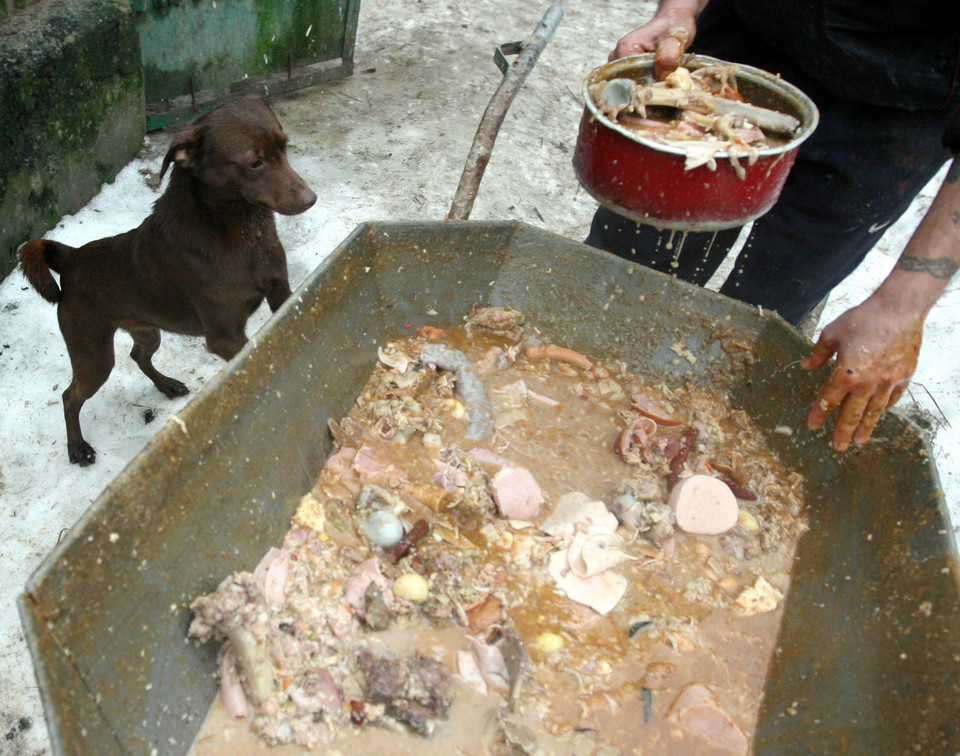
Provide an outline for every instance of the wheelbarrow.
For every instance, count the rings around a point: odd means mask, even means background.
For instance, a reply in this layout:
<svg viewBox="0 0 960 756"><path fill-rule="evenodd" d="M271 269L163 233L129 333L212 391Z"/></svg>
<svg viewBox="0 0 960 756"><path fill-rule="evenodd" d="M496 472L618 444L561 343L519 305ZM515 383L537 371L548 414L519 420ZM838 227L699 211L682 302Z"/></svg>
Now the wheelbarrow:
<svg viewBox="0 0 960 756"><path fill-rule="evenodd" d="M809 343L778 317L520 222L363 222L313 273L235 359L153 438L89 509L29 580L19 606L42 697L54 754L183 756L217 692L215 647L186 642L192 598L214 590L225 574L251 568L284 534L301 496L310 489L332 445L327 422L346 415L377 357L377 347L421 324L456 326L471 305L509 305L524 311L551 339L582 351L623 360L630 368L674 385L689 381L723 387L733 406L747 411L783 460L806 477L809 530L800 541L775 656L771 659L754 745L755 754L830 754L955 753L960 751L960 598L957 555L929 444L917 427L893 413L882 420L870 444L840 456L830 449L826 433L807 432L804 419L822 375L806 373L798 364ZM700 358L692 365L670 349L680 339Z"/></svg>

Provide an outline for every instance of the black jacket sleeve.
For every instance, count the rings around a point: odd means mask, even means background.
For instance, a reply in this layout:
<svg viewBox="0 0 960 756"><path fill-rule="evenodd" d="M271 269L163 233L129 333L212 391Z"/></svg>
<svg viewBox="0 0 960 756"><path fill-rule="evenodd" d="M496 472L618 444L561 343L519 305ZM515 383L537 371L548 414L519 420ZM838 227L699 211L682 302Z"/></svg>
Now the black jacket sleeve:
<svg viewBox="0 0 960 756"><path fill-rule="evenodd" d="M953 106L951 114L947 124L943 139L944 146L951 150L956 157L960 152L960 101Z"/></svg>

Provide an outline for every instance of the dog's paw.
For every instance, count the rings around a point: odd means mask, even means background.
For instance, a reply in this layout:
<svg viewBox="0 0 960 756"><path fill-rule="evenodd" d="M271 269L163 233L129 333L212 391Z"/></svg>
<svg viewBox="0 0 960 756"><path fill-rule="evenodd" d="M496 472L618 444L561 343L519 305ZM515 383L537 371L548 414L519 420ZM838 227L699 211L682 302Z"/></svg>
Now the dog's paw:
<svg viewBox="0 0 960 756"><path fill-rule="evenodd" d="M69 461L82 467L92 465L96 459L96 451L85 440L80 442L68 443L68 449Z"/></svg>
<svg viewBox="0 0 960 756"><path fill-rule="evenodd" d="M184 396L190 393L188 388L183 382L163 375L162 379L155 382L156 387L168 398L172 398Z"/></svg>

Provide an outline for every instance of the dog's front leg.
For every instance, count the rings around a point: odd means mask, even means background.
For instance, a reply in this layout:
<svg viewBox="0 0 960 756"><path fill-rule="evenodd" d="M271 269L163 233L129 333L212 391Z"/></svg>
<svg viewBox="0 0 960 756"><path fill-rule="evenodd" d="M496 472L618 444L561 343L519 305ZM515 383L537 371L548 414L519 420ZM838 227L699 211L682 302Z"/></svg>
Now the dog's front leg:
<svg viewBox="0 0 960 756"><path fill-rule="evenodd" d="M152 363L152 358L160 346L161 338L159 329L146 327L128 328L128 331L134 339L134 345L130 354L132 358L145 374L164 395L171 398L188 395L189 390L183 382L159 372Z"/></svg>
<svg viewBox="0 0 960 756"><path fill-rule="evenodd" d="M242 327L239 331L231 330L230 331L224 330L207 331L205 335L206 339L206 346L208 351L228 361L239 352L246 342L247 338Z"/></svg>
<svg viewBox="0 0 960 756"><path fill-rule="evenodd" d="M271 280L270 287L266 293L266 300L272 312L276 312L283 303L291 294L291 289L288 281L285 276L284 278L275 278Z"/></svg>
<svg viewBox="0 0 960 756"><path fill-rule="evenodd" d="M198 306L197 311L202 326L207 350L225 360L229 360L237 354L247 342L245 326L248 318L256 309L262 301L262 295L258 296L254 295L245 300L236 300L232 301L214 298L203 302Z"/></svg>

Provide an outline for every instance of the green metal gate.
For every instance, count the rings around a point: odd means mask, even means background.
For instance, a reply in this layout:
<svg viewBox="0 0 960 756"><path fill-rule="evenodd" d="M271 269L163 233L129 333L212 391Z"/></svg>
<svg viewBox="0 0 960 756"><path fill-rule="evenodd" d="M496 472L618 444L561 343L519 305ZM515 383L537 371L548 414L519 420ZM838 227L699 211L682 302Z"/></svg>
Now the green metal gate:
<svg viewBox="0 0 960 756"><path fill-rule="evenodd" d="M147 129L158 129L194 116L235 95L253 92L271 95L351 75L360 0L131 0L140 35L145 82Z"/></svg>

